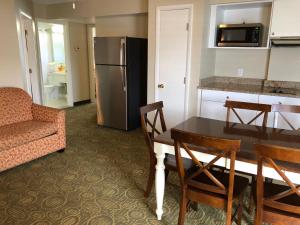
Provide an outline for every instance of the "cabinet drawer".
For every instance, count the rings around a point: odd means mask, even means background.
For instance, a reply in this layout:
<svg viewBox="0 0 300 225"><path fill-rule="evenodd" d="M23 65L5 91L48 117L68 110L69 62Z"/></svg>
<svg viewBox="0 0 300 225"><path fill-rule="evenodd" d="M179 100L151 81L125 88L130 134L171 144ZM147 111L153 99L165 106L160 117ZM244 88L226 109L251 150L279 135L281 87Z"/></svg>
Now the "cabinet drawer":
<svg viewBox="0 0 300 225"><path fill-rule="evenodd" d="M228 99L236 101L251 102L257 103L258 101L258 95L254 94L241 93L235 92L218 91L210 90L202 90L202 100L207 101L211 101L225 103L226 100Z"/></svg>
<svg viewBox="0 0 300 225"><path fill-rule="evenodd" d="M259 97L259 101L260 103L269 104L280 104L278 103L289 105L300 105L300 99L298 98L286 97L274 96L264 95L260 95Z"/></svg>
<svg viewBox="0 0 300 225"><path fill-rule="evenodd" d="M201 113L200 116L204 118L206 118L218 120L224 121L226 120L226 116L227 110L224 106L224 104L220 102L208 101L202 101L201 109Z"/></svg>

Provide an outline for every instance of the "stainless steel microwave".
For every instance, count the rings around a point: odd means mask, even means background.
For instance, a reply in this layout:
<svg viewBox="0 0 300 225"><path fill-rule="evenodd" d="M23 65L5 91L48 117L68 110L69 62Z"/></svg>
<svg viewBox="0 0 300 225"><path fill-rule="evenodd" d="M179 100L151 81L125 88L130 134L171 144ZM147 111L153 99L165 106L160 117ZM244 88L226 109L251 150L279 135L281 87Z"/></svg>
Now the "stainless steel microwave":
<svg viewBox="0 0 300 225"><path fill-rule="evenodd" d="M217 29L217 36L216 45L219 47L259 47L261 46L262 34L263 25L259 23L253 23L251 24L220 24Z"/></svg>

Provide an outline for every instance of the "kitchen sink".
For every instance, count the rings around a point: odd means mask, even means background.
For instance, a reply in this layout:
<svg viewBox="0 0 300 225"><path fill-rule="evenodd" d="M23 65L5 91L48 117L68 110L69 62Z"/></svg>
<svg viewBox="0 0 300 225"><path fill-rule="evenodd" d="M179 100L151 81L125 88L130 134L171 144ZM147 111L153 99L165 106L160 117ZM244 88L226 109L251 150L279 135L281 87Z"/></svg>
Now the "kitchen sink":
<svg viewBox="0 0 300 225"><path fill-rule="evenodd" d="M285 94L290 95L296 95L296 93L294 89L286 89L278 88L274 88L270 90L269 93Z"/></svg>

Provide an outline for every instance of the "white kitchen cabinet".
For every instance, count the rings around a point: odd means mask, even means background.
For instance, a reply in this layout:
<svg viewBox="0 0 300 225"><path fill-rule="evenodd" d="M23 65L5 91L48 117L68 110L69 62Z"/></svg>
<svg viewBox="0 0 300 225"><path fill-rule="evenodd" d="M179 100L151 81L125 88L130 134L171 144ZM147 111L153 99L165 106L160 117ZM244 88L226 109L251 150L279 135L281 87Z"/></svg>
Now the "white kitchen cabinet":
<svg viewBox="0 0 300 225"><path fill-rule="evenodd" d="M264 95L260 95L259 98L259 102L265 104L277 104L296 105L300 105L300 99L298 98L286 97L272 96ZM291 129L290 127L278 113L270 113L269 115L268 126L271 127L286 129ZM296 128L300 128L300 116L299 114L291 113L282 113L294 126Z"/></svg>
<svg viewBox="0 0 300 225"><path fill-rule="evenodd" d="M258 101L258 95L254 94L243 93L233 92L222 91L212 90L202 90L202 101L209 101L220 102L224 103L229 99L235 101L253 102L257 103Z"/></svg>
<svg viewBox="0 0 300 225"><path fill-rule="evenodd" d="M231 92L211 90L202 90L201 100L197 100L201 103L200 112L200 116L204 118L216 119L217 120L226 121L227 109L224 105L226 100L241 101L249 102L258 103L258 95L254 94ZM245 123L249 122L258 112L247 110L236 110L242 119ZM241 123L231 110L229 121Z"/></svg>
<svg viewBox="0 0 300 225"><path fill-rule="evenodd" d="M204 118L208 118L213 119L224 121L226 120L227 110L224 106L227 99L238 101L251 102L255 103L268 104L272 105L273 104L300 105L300 98L284 97L279 96L263 95L243 93L231 92L212 90L199 90L198 97L198 115ZM287 123L284 120L278 113L270 112L268 118L267 126L272 127L286 129L291 129ZM250 121L258 112L249 110L236 110L245 123ZM300 128L300 115L293 113L282 113L294 126L296 128ZM240 123L240 122L233 112L231 112L230 121ZM254 124L261 125L263 118L261 115Z"/></svg>
<svg viewBox="0 0 300 225"><path fill-rule="evenodd" d="M201 107L201 111L200 116L204 118L214 119L217 120L226 121L226 118L227 110L224 106L224 103L220 102L208 101L202 101Z"/></svg>
<svg viewBox="0 0 300 225"><path fill-rule="evenodd" d="M273 10L271 26L271 37L291 37L300 36L300 15L299 11L300 7L300 1L298 0L274 0L273 6Z"/></svg>

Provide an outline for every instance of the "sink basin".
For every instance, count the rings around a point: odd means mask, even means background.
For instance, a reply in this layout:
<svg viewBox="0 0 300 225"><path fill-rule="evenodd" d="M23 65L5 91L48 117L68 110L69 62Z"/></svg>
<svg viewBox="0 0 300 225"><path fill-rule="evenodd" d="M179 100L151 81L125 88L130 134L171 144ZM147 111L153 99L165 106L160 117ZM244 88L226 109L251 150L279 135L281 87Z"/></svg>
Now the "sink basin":
<svg viewBox="0 0 300 225"><path fill-rule="evenodd" d="M270 90L269 93L286 94L289 95L296 95L295 90L291 89L284 89L278 88L274 88Z"/></svg>
<svg viewBox="0 0 300 225"><path fill-rule="evenodd" d="M281 93L282 95L283 91L279 89L273 89L269 92L272 93Z"/></svg>

